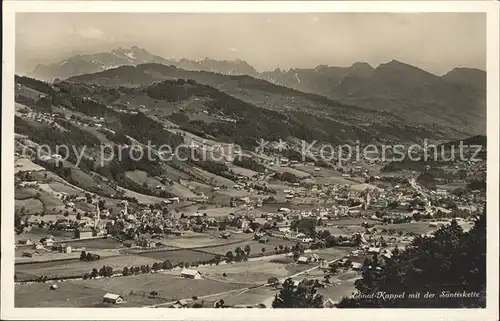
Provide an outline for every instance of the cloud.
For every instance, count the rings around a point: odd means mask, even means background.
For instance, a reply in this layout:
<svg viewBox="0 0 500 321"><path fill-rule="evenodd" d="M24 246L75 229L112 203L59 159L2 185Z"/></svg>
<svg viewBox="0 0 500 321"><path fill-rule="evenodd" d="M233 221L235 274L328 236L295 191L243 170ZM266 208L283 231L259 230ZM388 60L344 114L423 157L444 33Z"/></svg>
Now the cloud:
<svg viewBox="0 0 500 321"><path fill-rule="evenodd" d="M315 16L310 20L314 23L315 23L319 21L319 18L316 16Z"/></svg>
<svg viewBox="0 0 500 321"><path fill-rule="evenodd" d="M80 30L79 29L78 34L82 37L84 38L95 39L103 38L104 34L101 30L94 28L88 28Z"/></svg>
<svg viewBox="0 0 500 321"><path fill-rule="evenodd" d="M229 51L234 52L238 52L238 49L236 48L228 48Z"/></svg>

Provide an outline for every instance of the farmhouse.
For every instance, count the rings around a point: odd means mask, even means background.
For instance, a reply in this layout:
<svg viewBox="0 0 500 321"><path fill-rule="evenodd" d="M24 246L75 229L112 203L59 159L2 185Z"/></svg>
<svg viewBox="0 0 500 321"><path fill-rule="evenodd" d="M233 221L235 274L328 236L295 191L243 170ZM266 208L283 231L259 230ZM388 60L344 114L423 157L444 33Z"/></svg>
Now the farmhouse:
<svg viewBox="0 0 500 321"><path fill-rule="evenodd" d="M309 262L309 258L305 257L306 256L302 256L298 258L297 263L302 264L308 264Z"/></svg>
<svg viewBox="0 0 500 321"><path fill-rule="evenodd" d="M25 257L33 257L35 255L39 255L39 253L37 251L33 250L27 250L23 252L22 256Z"/></svg>
<svg viewBox="0 0 500 321"><path fill-rule="evenodd" d="M52 247L54 242L53 240L54 239L48 238L46 239L45 239L43 243L44 243L45 247L49 247L48 248Z"/></svg>
<svg viewBox="0 0 500 321"><path fill-rule="evenodd" d="M121 295L110 293L106 293L103 297L103 302L111 303L115 304L119 304L123 303L123 298Z"/></svg>
<svg viewBox="0 0 500 321"><path fill-rule="evenodd" d="M19 240L18 243L22 245L32 245L33 243L34 242L30 239L25 239L27 240Z"/></svg>
<svg viewBox="0 0 500 321"><path fill-rule="evenodd" d="M181 272L181 277L182 277L190 279L200 279L202 278L201 274L198 270L188 269L183 269Z"/></svg>
<svg viewBox="0 0 500 321"><path fill-rule="evenodd" d="M57 250L61 253L65 253L68 254L72 253L72 247L70 245L66 244L60 244L57 246Z"/></svg>
<svg viewBox="0 0 500 321"><path fill-rule="evenodd" d="M90 238L93 236L93 232L91 228L79 228L75 230L75 238L82 239L86 238Z"/></svg>

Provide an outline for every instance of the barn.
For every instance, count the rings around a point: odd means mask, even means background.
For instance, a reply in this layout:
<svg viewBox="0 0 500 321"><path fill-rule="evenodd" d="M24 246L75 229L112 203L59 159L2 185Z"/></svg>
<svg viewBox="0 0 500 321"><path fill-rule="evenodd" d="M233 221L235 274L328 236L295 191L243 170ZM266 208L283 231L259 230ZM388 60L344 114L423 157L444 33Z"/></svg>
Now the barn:
<svg viewBox="0 0 500 321"><path fill-rule="evenodd" d="M115 304L119 304L123 303L123 298L121 295L110 293L106 293L103 297L103 302L111 303Z"/></svg>
<svg viewBox="0 0 500 321"><path fill-rule="evenodd" d="M181 277L183 277L189 279L200 279L202 278L201 274L198 270L188 269L183 269L181 272Z"/></svg>

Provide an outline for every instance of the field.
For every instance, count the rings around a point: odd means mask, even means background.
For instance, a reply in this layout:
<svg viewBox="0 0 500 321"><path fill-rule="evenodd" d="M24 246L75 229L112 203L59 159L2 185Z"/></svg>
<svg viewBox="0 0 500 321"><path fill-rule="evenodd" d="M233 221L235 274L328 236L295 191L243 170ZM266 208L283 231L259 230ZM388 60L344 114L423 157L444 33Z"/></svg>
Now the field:
<svg viewBox="0 0 500 321"><path fill-rule="evenodd" d="M205 179L212 182L211 184L215 186L222 186L224 185L228 187L231 187L236 183L228 179L209 172L197 167L193 167L194 171L197 175L199 175Z"/></svg>
<svg viewBox="0 0 500 321"><path fill-rule="evenodd" d="M64 205L62 201L55 196L56 192L50 188L50 186L46 184L39 184L41 191L33 188L29 188L19 187L15 188L15 201L16 209L19 209L24 206L25 210L29 210L29 213L40 212L44 211L49 214L59 213L60 210L64 210ZM39 198L34 200L34 197L39 193Z"/></svg>
<svg viewBox="0 0 500 321"><path fill-rule="evenodd" d="M43 204L44 204L45 210L47 214L52 214L59 213L60 210L64 211L65 207L64 203L59 199L56 197L45 191L41 191L40 193L41 195L40 199ZM41 188L43 184L40 184Z"/></svg>
<svg viewBox="0 0 500 321"><path fill-rule="evenodd" d="M437 229L437 227L431 227L429 226L429 222L416 222L414 223L391 224L383 225L376 225L376 228L380 230L381 229L395 229L397 233L398 232L400 231L405 232L412 232L418 234L425 234L429 232L433 231Z"/></svg>
<svg viewBox="0 0 500 321"><path fill-rule="evenodd" d="M352 247L332 247L334 248L330 248L314 251L319 257L328 261L330 261L341 258L342 257L349 254L352 251L356 249Z"/></svg>
<svg viewBox="0 0 500 321"><path fill-rule="evenodd" d="M177 276L161 274L150 274L107 279L80 281L71 281L58 283L59 289L50 291L49 284L35 284L15 285L15 307L105 307L109 305L102 305L102 298L104 294L109 292L123 295L125 303L117 307L137 307L175 301L179 299L189 299L194 296L202 296L235 290L246 287L241 284L232 284L207 280L187 280ZM146 297L153 290L157 291L160 298L154 300Z"/></svg>
<svg viewBox="0 0 500 321"><path fill-rule="evenodd" d="M14 190L16 200L20 200L24 199L31 198L35 197L38 192L37 190L33 188L19 187L15 187L15 192Z"/></svg>
<svg viewBox="0 0 500 321"><path fill-rule="evenodd" d="M240 294L228 296L228 297L224 299L225 304L230 305L241 306L256 305L262 303L264 303L268 308L271 307L272 302L277 291L271 287L260 287L262 288L252 289ZM265 301L271 301L269 303Z"/></svg>
<svg viewBox="0 0 500 321"><path fill-rule="evenodd" d="M377 224L381 222L367 218L343 218L341 219L328 221L334 225L360 225L364 222L366 222L370 224Z"/></svg>
<svg viewBox="0 0 500 321"><path fill-rule="evenodd" d="M260 243L256 240L248 239L238 243L211 247L202 249L204 251L216 254L225 255L229 251L234 251L237 247L241 247L243 250L246 245L248 245L251 247L250 255L259 253L263 253L261 248L265 248L265 254L269 252L274 250L274 248L280 245L286 246L286 245L290 246L294 244L293 242L276 238L268 238L270 242L266 243Z"/></svg>
<svg viewBox="0 0 500 321"><path fill-rule="evenodd" d="M173 264L177 264L181 262L190 263L194 263L198 261L206 261L214 258L214 255L206 253L190 250L167 250L165 251L156 251L138 254L140 256L144 258L148 258L153 260L153 262L158 262L168 260Z"/></svg>
<svg viewBox="0 0 500 321"><path fill-rule="evenodd" d="M139 203L148 204L152 204L159 203L163 201L163 199L158 197L142 194L123 188L119 188L124 191L124 195L128 197L135 197L138 201Z"/></svg>
<svg viewBox="0 0 500 321"><path fill-rule="evenodd" d="M227 165L229 169L235 173L236 175L240 175L248 177L253 177L253 176L258 174L258 172L235 165L231 163Z"/></svg>
<svg viewBox="0 0 500 321"><path fill-rule="evenodd" d="M288 276L295 272L289 269L287 264L276 263L264 260L259 260L257 261L251 261L228 264L220 264L217 266L207 266L198 268L206 278L216 280L233 283L265 283L269 278L274 276L279 278L283 278ZM302 271L312 266L301 265L295 270ZM226 276L222 276L224 272ZM295 265L293 262L291 265Z"/></svg>
<svg viewBox="0 0 500 321"><path fill-rule="evenodd" d="M200 233L190 232L185 236L166 236L159 240L161 242L170 246L187 249L194 248L206 247L220 245L242 241L252 238L252 235L239 233L233 233L231 239L224 239L220 238L220 232L206 233Z"/></svg>
<svg viewBox="0 0 500 321"><path fill-rule="evenodd" d="M46 237L50 234L50 235L54 236L54 240L68 239L72 238L74 236L74 232L70 231L66 231L50 230L42 228L37 227L33 227L29 232L26 232L19 235L15 235L15 239L16 241L21 240L25 240L30 239L34 241L39 241L41 238Z"/></svg>
<svg viewBox="0 0 500 321"><path fill-rule="evenodd" d="M122 244L118 241L110 237L106 238L98 238L78 240L73 241L66 243L73 247L84 248L88 250L97 249L117 249L122 247Z"/></svg>
<svg viewBox="0 0 500 321"><path fill-rule="evenodd" d="M126 177L137 183L142 185L146 183L149 188L154 188L158 186L165 187L166 191L171 193L182 198L186 198L195 197L196 195L186 187L176 182L174 182L172 186L163 184L155 178L148 176L146 172L138 170L130 171L126 172Z"/></svg>
<svg viewBox="0 0 500 321"><path fill-rule="evenodd" d="M46 169L27 159L21 158L17 160L16 160L14 164L14 172L15 174L22 171L43 171Z"/></svg>
<svg viewBox="0 0 500 321"><path fill-rule="evenodd" d="M308 173L312 175L315 182L319 184L328 184L326 183L332 184L351 185L355 183L347 178L342 177L342 173L329 168L322 168L318 172L313 169L316 167L312 166L299 164L294 166L298 170Z"/></svg>
<svg viewBox="0 0 500 321"><path fill-rule="evenodd" d="M54 181L48 184L51 189L57 192L63 192L68 194L69 195L74 195L81 196L85 194L78 189L70 185L71 184L64 183L60 181Z"/></svg>
<svg viewBox="0 0 500 321"><path fill-rule="evenodd" d="M317 229L318 232L324 230L325 230L329 231L332 235L336 236L345 235L351 235L357 232L361 232L364 231L364 228L360 226L352 225L351 226L347 226L344 228L339 228L335 226L319 227Z"/></svg>
<svg viewBox="0 0 500 321"><path fill-rule="evenodd" d="M197 192L202 192L206 194L212 192L213 187L209 185L202 183L194 181L183 179L181 179L180 182L182 185L190 190L193 190Z"/></svg>
<svg viewBox="0 0 500 321"><path fill-rule="evenodd" d="M149 188L155 188L157 185L164 186L161 182L156 179L152 177L148 176L146 172L138 170L133 170L135 171L131 171L125 172L126 177L135 182L142 185L142 184L146 183Z"/></svg>
<svg viewBox="0 0 500 321"><path fill-rule="evenodd" d="M84 172L79 168L69 162L65 162L63 166L71 168L71 176L73 180L78 183L78 187L87 190L94 190L99 184L101 191L107 194L113 194L117 192L111 187L103 182L98 181L92 176ZM63 179L59 178L56 180L60 181Z"/></svg>
<svg viewBox="0 0 500 321"><path fill-rule="evenodd" d="M100 269L103 265L110 266L120 272L125 266L150 265L158 261L159 260L144 256L136 255L119 255L117 256L102 258L98 261L92 262L73 261L63 262L54 261L50 262L44 262L29 264L16 265L15 268L16 274L19 273L23 275L40 276L54 277L73 276L80 276L90 271L94 268ZM19 280L23 280L20 277Z"/></svg>
<svg viewBox="0 0 500 321"><path fill-rule="evenodd" d="M60 262L70 263L78 261L81 253L80 251L74 251L71 253L62 253L55 251L44 253L46 252L42 252L43 254L38 256L28 257L22 257L22 252L31 247L22 247L16 248L15 253L15 264L22 263L18 266L20 266L24 263L35 263L42 262L46 263L52 261L56 261ZM91 253L97 254L101 256L101 258L112 256L116 256L118 254L115 252L99 250L92 250Z"/></svg>
<svg viewBox="0 0 500 321"><path fill-rule="evenodd" d="M24 208L25 212L25 213L32 214L36 212L42 212L44 209L43 203L39 200L34 198L29 198L31 199L19 200L15 200L15 208L17 212L23 208Z"/></svg>
<svg viewBox="0 0 500 321"><path fill-rule="evenodd" d="M288 167L274 166L270 166L269 168L274 171L276 171L280 173L282 173L286 172L292 174L296 176L300 179L305 178L311 176L311 174L295 168Z"/></svg>

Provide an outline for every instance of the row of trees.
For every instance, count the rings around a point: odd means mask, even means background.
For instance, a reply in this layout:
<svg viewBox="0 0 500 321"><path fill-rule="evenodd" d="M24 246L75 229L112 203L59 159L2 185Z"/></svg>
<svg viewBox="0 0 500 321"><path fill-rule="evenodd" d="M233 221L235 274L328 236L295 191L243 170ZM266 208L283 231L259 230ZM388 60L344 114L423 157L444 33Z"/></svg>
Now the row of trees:
<svg viewBox="0 0 500 321"><path fill-rule="evenodd" d="M113 268L109 266L103 266L102 268L98 270L95 268L94 267L90 273L86 273L82 276L84 280L89 279L94 279L98 277L98 276L103 277L111 277L113 274Z"/></svg>
<svg viewBox="0 0 500 321"><path fill-rule="evenodd" d="M233 162L234 165L248 169L258 172L262 172L262 173L266 171L266 167L253 159L249 157L236 157Z"/></svg>
<svg viewBox="0 0 500 321"><path fill-rule="evenodd" d="M234 254L232 251L228 251L225 256L227 263L231 262L236 261L234 262L246 261L251 252L251 248L248 244L242 249L241 247L237 247L234 252Z"/></svg>

